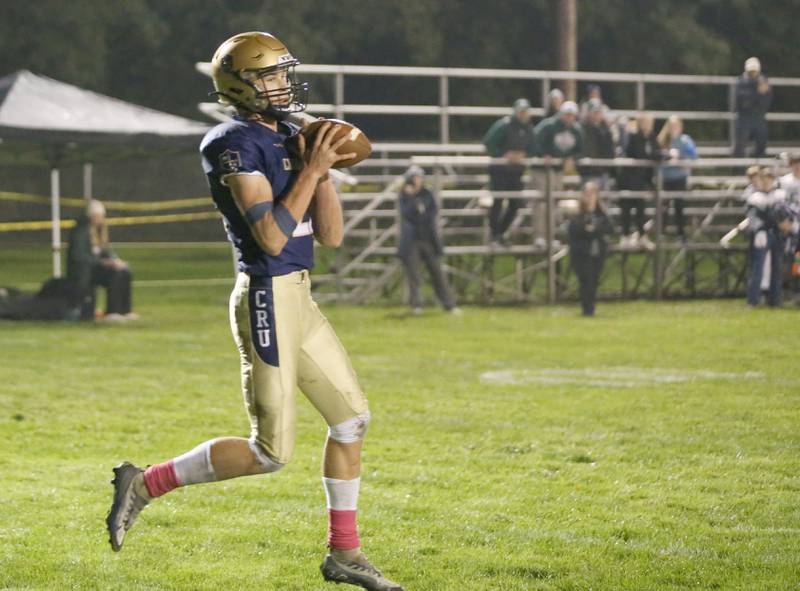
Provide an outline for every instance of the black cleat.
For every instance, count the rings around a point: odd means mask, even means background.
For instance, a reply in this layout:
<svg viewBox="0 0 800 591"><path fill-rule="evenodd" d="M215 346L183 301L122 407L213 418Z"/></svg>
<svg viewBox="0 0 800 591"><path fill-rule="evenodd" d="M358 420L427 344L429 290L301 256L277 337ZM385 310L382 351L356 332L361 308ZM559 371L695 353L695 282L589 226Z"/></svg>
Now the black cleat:
<svg viewBox="0 0 800 591"><path fill-rule="evenodd" d="M373 566L362 553L355 560L339 560L328 554L325 558L320 568L323 576L326 581L349 584L359 586L370 591L403 591L402 586L385 578L380 571Z"/></svg>
<svg viewBox="0 0 800 591"><path fill-rule="evenodd" d="M149 502L150 498L138 492L144 490L143 473L142 469L126 461L113 469L115 477L111 482L114 486L114 494L112 506L106 520L109 533L111 546L114 551L120 551L127 532L132 526L141 511Z"/></svg>

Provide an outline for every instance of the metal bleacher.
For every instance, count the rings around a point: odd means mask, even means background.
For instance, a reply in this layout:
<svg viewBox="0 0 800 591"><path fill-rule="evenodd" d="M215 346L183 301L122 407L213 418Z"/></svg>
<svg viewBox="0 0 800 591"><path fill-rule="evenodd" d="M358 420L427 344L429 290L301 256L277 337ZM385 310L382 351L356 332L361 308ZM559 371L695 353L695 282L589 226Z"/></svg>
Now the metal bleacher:
<svg viewBox="0 0 800 591"><path fill-rule="evenodd" d="M525 191L504 196L526 200L511 229L511 246L493 250L488 243L488 166L492 161L477 141L460 143L451 141L452 118L484 118L487 128L494 118L507 114L510 107L452 105L450 87L454 79L520 80L538 85L542 106L532 109L533 116L542 116L544 103L554 81L570 79L632 85L635 89L635 104L626 109L613 109L614 114L632 116L645 109L661 120L674 113L688 121L726 122L727 136L698 144L699 160L680 163L692 168L689 195L663 192L659 171L652 162L617 159L610 161L580 161L580 168L642 166L654 167L656 190L642 193L607 191L600 196L613 221L617 215L616 200L621 196L641 196L647 201L648 233L656 247L650 250L612 247L601 284L601 298L659 298L738 295L743 293L746 264L745 243L720 244L720 238L743 218L741 194L745 184L744 170L756 160L730 158L734 125L733 101L736 78L732 76L698 76L578 72L363 66L301 65L302 74L332 78L333 101L308 105L309 113L346 119L354 115L379 115L388 117L427 116L438 119L438 141L418 142L374 141L372 157L348 171L358 182L340 187L345 213L345 244L315 277L316 298L357 303L401 296L402 273L395 255L398 224L395 208L401 173L413 162L425 168L440 205L440 225L445 244L444 267L461 302L554 302L575 297L575 283L569 272L564 224L579 194L579 177L564 177L564 191L551 190L551 182L537 190L527 181ZM438 79L438 105L352 104L345 101L346 81L348 77L424 77ZM728 97L728 110L656 111L646 108L652 85L722 86ZM667 204L674 197L685 197L689 239L684 243L672 235L666 215ZM533 213L537 202L546 213L544 237L534 234ZM772 126L800 121L800 113L769 113L768 120ZM769 81L779 93L781 87L800 87L800 78L773 78ZM199 109L220 121L230 116L215 104L205 103ZM528 159L529 170L552 171L559 163ZM796 148L789 143L769 148L769 157ZM781 168L778 160L770 157L763 162ZM200 71L208 73L208 64L197 64Z"/></svg>

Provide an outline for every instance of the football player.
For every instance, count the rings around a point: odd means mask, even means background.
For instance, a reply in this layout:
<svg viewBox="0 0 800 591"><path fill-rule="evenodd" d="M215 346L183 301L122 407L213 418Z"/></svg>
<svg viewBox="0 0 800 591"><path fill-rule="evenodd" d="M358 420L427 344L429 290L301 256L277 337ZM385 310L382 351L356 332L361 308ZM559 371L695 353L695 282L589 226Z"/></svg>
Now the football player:
<svg viewBox="0 0 800 591"><path fill-rule="evenodd" d="M237 255L239 274L230 299L230 323L240 358L244 400L251 426L250 438L224 437L206 441L188 452L144 470L126 461L115 468L113 505L107 519L112 548L117 552L141 510L152 500L180 486L276 472L291 459L295 442L296 420L295 390L298 386L329 424L323 463L323 480L328 506L328 553L320 568L325 579L380 591L403 591L401 586L386 579L362 554L355 518L359 491L362 443L371 417L366 400L344 348L311 296L309 270L313 265L313 240L337 248L344 237L341 203L327 172L333 164L356 155L336 153L346 138L334 142L332 124L324 124L311 145L307 145L298 127L286 121L287 115L304 110L308 87L295 79L296 60L282 42L266 32L248 32L231 37L218 48L212 60L212 77L218 101L235 107L238 114L232 121L220 124L207 133L199 147L212 196Z"/></svg>

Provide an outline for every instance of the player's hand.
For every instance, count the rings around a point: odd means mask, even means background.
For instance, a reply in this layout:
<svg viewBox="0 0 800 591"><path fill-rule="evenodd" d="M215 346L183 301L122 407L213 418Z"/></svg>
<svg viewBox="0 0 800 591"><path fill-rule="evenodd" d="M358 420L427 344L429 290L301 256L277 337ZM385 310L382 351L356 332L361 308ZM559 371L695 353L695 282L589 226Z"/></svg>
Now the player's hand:
<svg viewBox="0 0 800 591"><path fill-rule="evenodd" d="M346 135L338 140L334 140L335 132L335 125L326 122L322 126L320 130L316 135L313 146L309 150L304 140L300 144L302 152L305 157L307 168L321 177L327 174L330 168L337 162L355 157L356 153L348 153L340 154L336 151L349 139Z"/></svg>

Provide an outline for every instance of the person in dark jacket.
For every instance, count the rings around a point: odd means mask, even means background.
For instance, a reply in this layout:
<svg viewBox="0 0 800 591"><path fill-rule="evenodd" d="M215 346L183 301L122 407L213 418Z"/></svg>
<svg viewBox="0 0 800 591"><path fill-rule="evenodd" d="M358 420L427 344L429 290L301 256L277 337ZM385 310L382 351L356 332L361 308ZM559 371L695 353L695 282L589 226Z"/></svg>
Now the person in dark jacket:
<svg viewBox="0 0 800 591"><path fill-rule="evenodd" d="M530 102L522 97L514 102L513 113L498 120L490 127L482 140L488 154L494 158L504 158L507 162L489 165L490 188L492 192L502 192L521 191L523 187L522 177L525 168L522 162L525 157L533 156L535 148L534 128L530 120ZM501 245L504 241L504 234L511 225L518 210L523 203L522 198L505 198L495 194L489 214L490 238L493 245Z"/></svg>
<svg viewBox="0 0 800 591"><path fill-rule="evenodd" d="M444 273L441 268L440 258L443 253L443 245L438 232L437 223L438 208L433 195L424 185L424 172L419 166L412 166L405 174L405 183L398 197L398 205L400 220L400 232L397 254L404 266L409 292L409 302L415 314L421 313L423 304L420 294L419 258L423 260L431 277L437 297L446 311L460 315L460 310L456 307Z"/></svg>
<svg viewBox="0 0 800 591"><path fill-rule="evenodd" d="M734 153L735 157L744 157L746 146L752 139L755 143L755 157L762 157L766 155L768 132L766 116L772 102L772 90L766 78L761 73L761 67L760 60L754 56L745 61L745 72L739 77L736 87L736 131Z"/></svg>
<svg viewBox="0 0 800 591"><path fill-rule="evenodd" d="M594 159L613 159L615 155L615 144L612 133L605 119L605 107L601 100L596 98L589 100L586 104L586 114L585 121L582 126L583 131L584 149L583 156ZM586 166L581 169L582 182L595 182L601 191L609 189L610 173L609 167Z"/></svg>
<svg viewBox="0 0 800 591"><path fill-rule="evenodd" d="M630 248L643 247L649 250L655 247L645 234L645 200L641 196L632 198L620 198L621 219L622 231L621 246ZM628 140L625 152L625 157L636 159L659 161L661 157L661 151L654 129L654 119L651 114L643 113L638 116L629 129ZM621 167L618 176L618 186L620 190L639 191L648 191L653 190L653 167L649 166L642 167ZM636 212L636 231L631 234L631 212L634 208Z"/></svg>
<svg viewBox="0 0 800 591"><path fill-rule="evenodd" d="M598 203L598 186L591 181L584 185L579 212L569 223L568 230L571 265L578 279L581 305L583 316L594 316L597 289L607 250L606 236L612 232L611 222Z"/></svg>
<svg viewBox="0 0 800 591"><path fill-rule="evenodd" d="M565 95L560 89L554 88L548 93L547 102L545 109L544 118L549 118L554 116L558 113L561 106L565 101Z"/></svg>
<svg viewBox="0 0 800 591"><path fill-rule="evenodd" d="M107 291L105 319L110 321L135 319L137 315L132 312L131 291L132 276L128 265L111 250L109 243L105 209L100 201L93 200L88 203L86 211L78 218L69 238L67 269L67 277L79 287L83 301L81 313L81 319L94 319L94 293L97 286L105 287Z"/></svg>
<svg viewBox="0 0 800 591"><path fill-rule="evenodd" d="M534 129L535 135L536 155L543 158L547 164L547 168L540 168L532 172L533 184L537 190L544 192L549 178L551 191L563 191L563 176L576 173L576 162L583 154L584 146L582 129L577 120L579 109L574 101L565 101L561 105L557 114L538 123ZM532 203L534 234L534 246L541 249L546 248L546 204L544 200L537 200ZM560 166L550 166L552 159L562 159Z"/></svg>

